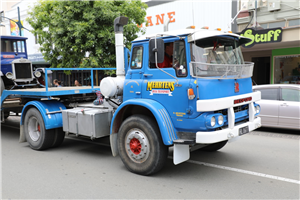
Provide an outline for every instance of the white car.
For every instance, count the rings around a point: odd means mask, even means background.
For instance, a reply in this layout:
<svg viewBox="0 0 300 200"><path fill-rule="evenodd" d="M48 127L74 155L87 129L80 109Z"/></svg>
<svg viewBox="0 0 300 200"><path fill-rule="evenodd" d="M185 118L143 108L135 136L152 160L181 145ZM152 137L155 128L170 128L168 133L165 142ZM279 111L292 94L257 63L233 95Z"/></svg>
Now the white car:
<svg viewBox="0 0 300 200"><path fill-rule="evenodd" d="M268 85L261 85L253 86L253 91L261 91L261 100L257 102L260 105L261 109L260 115L263 128L264 127L273 127L280 128L293 129L300 130L300 85L292 84L272 84Z"/></svg>

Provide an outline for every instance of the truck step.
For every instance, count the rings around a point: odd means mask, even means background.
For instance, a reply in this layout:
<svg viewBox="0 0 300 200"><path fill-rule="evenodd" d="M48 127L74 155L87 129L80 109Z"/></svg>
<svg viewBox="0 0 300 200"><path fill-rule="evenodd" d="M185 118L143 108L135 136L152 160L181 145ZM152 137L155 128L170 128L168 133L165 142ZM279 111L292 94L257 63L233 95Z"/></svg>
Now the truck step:
<svg viewBox="0 0 300 200"><path fill-rule="evenodd" d="M195 144L195 140L189 139L176 139L178 140L173 140L173 143L176 144L180 144L184 145L189 144Z"/></svg>

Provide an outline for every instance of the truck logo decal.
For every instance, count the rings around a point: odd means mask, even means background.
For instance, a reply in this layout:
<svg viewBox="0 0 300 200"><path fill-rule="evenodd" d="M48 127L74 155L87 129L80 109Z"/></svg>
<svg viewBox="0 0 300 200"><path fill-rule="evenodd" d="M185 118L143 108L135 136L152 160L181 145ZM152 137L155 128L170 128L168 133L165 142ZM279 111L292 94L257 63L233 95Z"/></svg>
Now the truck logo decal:
<svg viewBox="0 0 300 200"><path fill-rule="evenodd" d="M234 104L236 104L250 101L252 100L252 97L249 97L245 98L234 100Z"/></svg>
<svg viewBox="0 0 300 200"><path fill-rule="evenodd" d="M15 56L13 55L3 55L3 58L15 58Z"/></svg>
<svg viewBox="0 0 300 200"><path fill-rule="evenodd" d="M235 86L234 86L236 94L238 91L239 93L239 83L235 82Z"/></svg>
<svg viewBox="0 0 300 200"><path fill-rule="evenodd" d="M174 86L175 82L160 81L156 81L154 82L148 82L147 85L147 91L150 91L150 95L157 94L168 94L168 96L172 96L172 91L174 91Z"/></svg>

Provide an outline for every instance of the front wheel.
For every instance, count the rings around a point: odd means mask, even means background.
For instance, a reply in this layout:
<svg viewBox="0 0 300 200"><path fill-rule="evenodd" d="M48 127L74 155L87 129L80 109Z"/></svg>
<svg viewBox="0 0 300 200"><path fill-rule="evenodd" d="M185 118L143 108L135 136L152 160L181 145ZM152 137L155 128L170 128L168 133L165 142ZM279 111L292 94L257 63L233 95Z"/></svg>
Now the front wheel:
<svg viewBox="0 0 300 200"><path fill-rule="evenodd" d="M42 117L39 111L35 108L30 108L27 112L25 116L24 125L25 136L27 141L32 149L37 150L43 150L48 148L52 146L54 141L54 138L55 134L54 129L47 130L45 129L45 125Z"/></svg>
<svg viewBox="0 0 300 200"><path fill-rule="evenodd" d="M150 175L159 171L164 165L167 159L168 151L168 147L163 144L158 126L153 119L143 115L133 115L125 120L122 124L119 131L118 136L118 144L119 154L124 164L128 170L134 173L144 175Z"/></svg>

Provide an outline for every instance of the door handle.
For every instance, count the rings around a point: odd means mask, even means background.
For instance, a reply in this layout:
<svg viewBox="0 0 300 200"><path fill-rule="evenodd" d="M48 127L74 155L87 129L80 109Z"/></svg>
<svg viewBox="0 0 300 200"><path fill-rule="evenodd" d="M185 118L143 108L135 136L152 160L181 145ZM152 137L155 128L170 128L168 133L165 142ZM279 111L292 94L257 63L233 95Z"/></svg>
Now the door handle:
<svg viewBox="0 0 300 200"><path fill-rule="evenodd" d="M149 77L153 76L153 74L143 74L144 77Z"/></svg>

